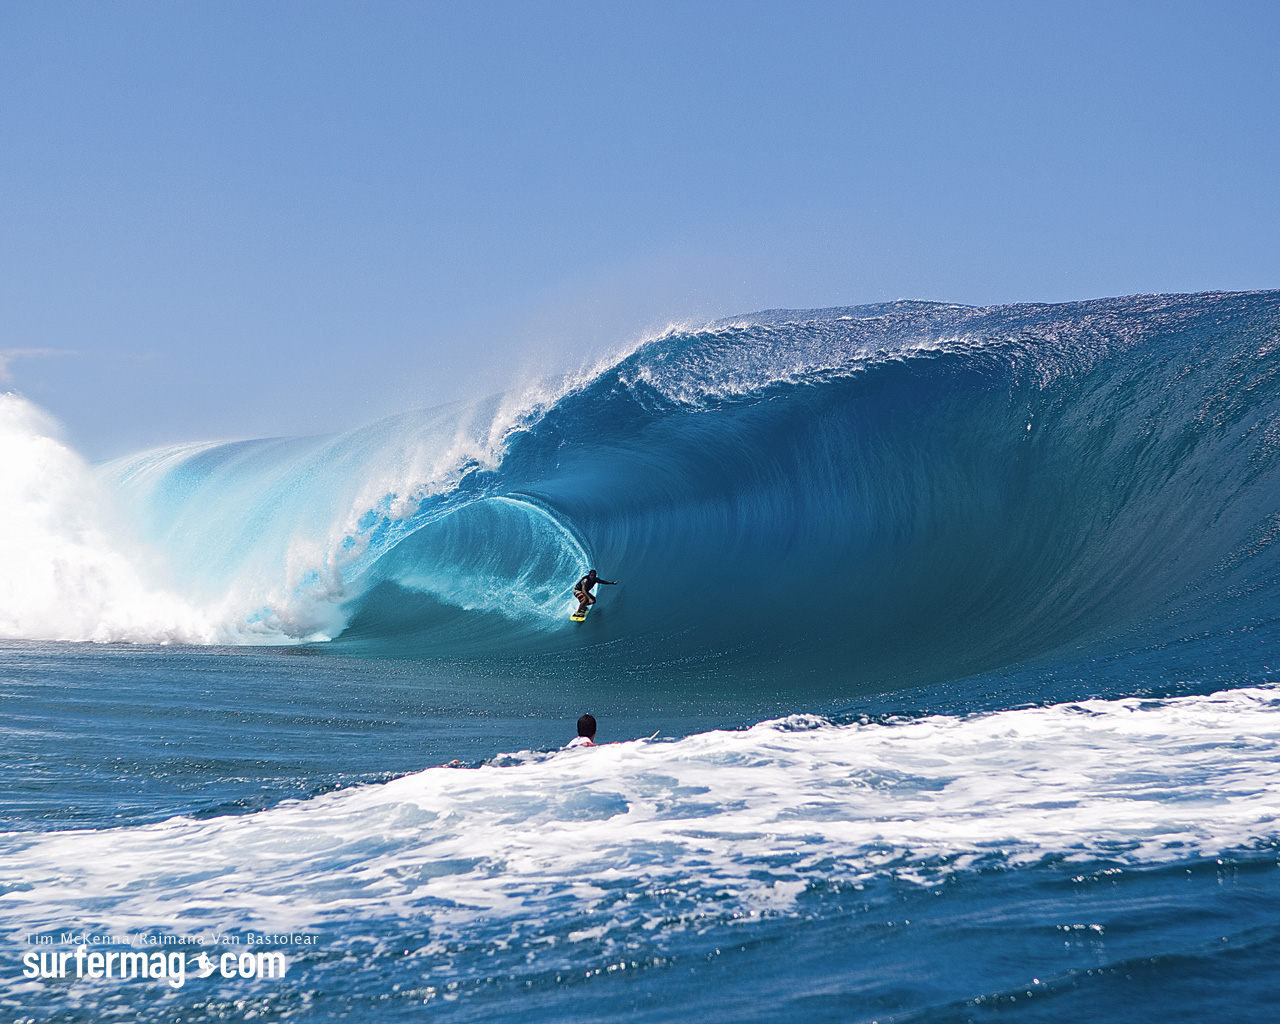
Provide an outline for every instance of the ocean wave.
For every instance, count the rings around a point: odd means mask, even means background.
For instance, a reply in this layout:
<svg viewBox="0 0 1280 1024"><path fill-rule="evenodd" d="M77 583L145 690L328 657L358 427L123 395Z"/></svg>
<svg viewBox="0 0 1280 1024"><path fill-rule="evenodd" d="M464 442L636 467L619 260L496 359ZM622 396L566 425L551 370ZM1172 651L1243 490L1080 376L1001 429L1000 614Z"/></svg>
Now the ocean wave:
<svg viewBox="0 0 1280 1024"><path fill-rule="evenodd" d="M1202 632L1227 622L1275 617L1280 526L1280 293L1143 297L981 309L931 303L761 313L694 329L673 329L583 376L526 392L391 418L339 437L279 439L173 448L116 461L92 474L68 451L62 471L68 493L97 495L82 514L93 528L58 530L54 504L21 497L9 540L40 535L32 577L81 580L57 597L34 602L20 581L2 599L0 633L7 636L238 643L317 641L446 655L650 659L695 664L699 673L748 666L891 685L953 677L1141 631L1145 642ZM619 580L581 627L566 621L572 581L590 565ZM104 522L97 566L63 556ZM29 448L43 444L40 429L18 415L7 427ZM146 612L158 602L179 615Z"/></svg>

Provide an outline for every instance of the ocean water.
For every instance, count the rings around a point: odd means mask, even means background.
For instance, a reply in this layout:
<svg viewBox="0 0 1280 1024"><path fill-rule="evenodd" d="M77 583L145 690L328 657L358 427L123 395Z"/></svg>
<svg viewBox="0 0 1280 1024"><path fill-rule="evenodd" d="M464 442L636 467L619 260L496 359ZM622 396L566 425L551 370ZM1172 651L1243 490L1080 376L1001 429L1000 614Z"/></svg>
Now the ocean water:
<svg viewBox="0 0 1280 1024"><path fill-rule="evenodd" d="M0 395L0 1011L12 1021L432 1020L843 1021L1272 1021L1280 994L1280 292L1156 296L980 309L925 302L756 314L664 334L591 371L475 402L403 414L344 435L175 446L91 466L58 439L56 424L20 395ZM568 622L572 583L591 565L613 580L583 625ZM601 721L601 749L561 750L584 710Z"/></svg>

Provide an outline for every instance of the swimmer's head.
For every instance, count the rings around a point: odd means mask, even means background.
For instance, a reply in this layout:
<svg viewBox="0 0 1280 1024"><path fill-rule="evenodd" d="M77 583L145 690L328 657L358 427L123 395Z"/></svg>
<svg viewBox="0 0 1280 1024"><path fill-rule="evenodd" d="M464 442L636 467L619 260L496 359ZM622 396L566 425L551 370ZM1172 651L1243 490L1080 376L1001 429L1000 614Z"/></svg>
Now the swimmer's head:
<svg viewBox="0 0 1280 1024"><path fill-rule="evenodd" d="M597 723L593 716L589 714L584 714L578 719L577 726L578 736L593 740L597 731Z"/></svg>

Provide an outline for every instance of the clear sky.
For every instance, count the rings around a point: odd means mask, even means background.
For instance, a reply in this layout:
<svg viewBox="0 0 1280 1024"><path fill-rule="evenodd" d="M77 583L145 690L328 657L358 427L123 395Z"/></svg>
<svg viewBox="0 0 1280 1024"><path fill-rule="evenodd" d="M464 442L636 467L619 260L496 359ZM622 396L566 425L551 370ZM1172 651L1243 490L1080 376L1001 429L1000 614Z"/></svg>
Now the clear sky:
<svg viewBox="0 0 1280 1024"><path fill-rule="evenodd" d="M0 0L0 382L49 408L78 446L96 458L166 441L326 431L500 387L518 377L567 368L667 323L767 308L845 305L910 296L979 304L1149 292L1280 287L1280 3L1158 2L592 3L148 2Z"/></svg>

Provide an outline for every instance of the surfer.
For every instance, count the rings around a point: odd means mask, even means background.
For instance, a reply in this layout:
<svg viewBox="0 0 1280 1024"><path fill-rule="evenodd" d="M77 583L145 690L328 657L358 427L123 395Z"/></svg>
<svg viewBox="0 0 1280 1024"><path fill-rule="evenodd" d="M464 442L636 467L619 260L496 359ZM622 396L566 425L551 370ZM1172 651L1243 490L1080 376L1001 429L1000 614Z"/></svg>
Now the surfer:
<svg viewBox="0 0 1280 1024"><path fill-rule="evenodd" d="M574 597L578 599L580 603L576 614L585 615L586 610L596 602L596 597L591 593L597 583L608 585L616 585L616 581L608 581L598 577L596 570L593 568L576 583L573 590Z"/></svg>
<svg viewBox="0 0 1280 1024"><path fill-rule="evenodd" d="M597 722L591 714L584 714L578 719L577 728L578 735L566 745L566 749L570 748L597 745L594 741L597 730Z"/></svg>

